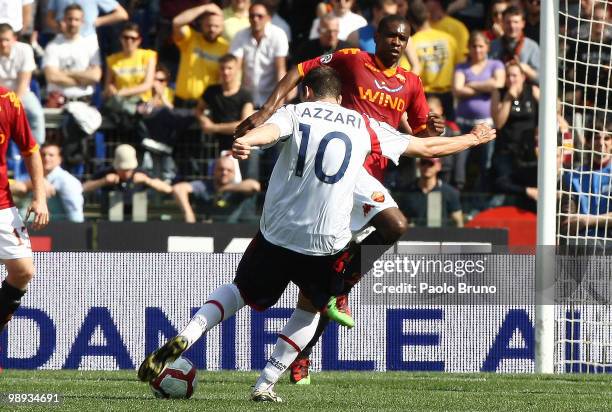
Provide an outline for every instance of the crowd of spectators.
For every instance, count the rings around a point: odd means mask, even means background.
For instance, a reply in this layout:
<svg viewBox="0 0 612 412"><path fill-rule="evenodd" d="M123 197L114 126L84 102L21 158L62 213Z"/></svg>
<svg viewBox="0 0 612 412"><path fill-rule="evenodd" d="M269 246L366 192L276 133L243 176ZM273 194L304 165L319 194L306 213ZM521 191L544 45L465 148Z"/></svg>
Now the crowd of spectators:
<svg viewBox="0 0 612 412"><path fill-rule="evenodd" d="M412 35L400 64L420 76L432 110L444 115L447 121L447 136L466 131L482 121L498 128L498 140L476 150L447 159L404 164L389 172L389 188L412 194L399 204L413 224L427 224L423 211L423 197L438 190L442 197L443 224L463 225L459 193L498 193L523 208L535 210L539 88L539 21L541 0L140 0L0 0L0 85L14 91L22 101L36 140L44 145L49 196L59 197L56 218L83 221L83 194L104 204L105 192L112 189L128 194L147 186L174 198L187 223L204 219L237 221L257 214L256 194L265 189L275 154L267 151L239 164L227 158L235 126L261 106L291 65L350 46L374 52L374 36L379 20L390 14L404 14L412 27ZM587 133L572 135L568 126L579 131L595 121L589 108L609 110L611 91L612 10L603 3L592 0L573 0L563 2L560 53L576 64L560 64L559 75L574 86L561 88L570 107L558 115L563 145L589 145ZM98 155L91 143L103 123L111 124L113 132L106 135L106 157L115 161L89 162ZM45 111L55 110L63 115L59 132L45 129ZM15 195L28 193L27 181L13 184ZM202 144L213 148L206 159L197 158ZM605 135L611 134L609 121L600 124ZM71 172L83 182L82 187L69 178ZM596 165L607 168L609 156L604 158ZM610 151L610 145L603 143L596 148ZM188 171L180 163L185 158L190 162ZM83 169L83 164L95 164L95 170ZM571 160L561 159L562 165L571 167ZM585 209L580 200L573 199L579 209ZM286 101L294 99L298 91L293 91Z"/></svg>

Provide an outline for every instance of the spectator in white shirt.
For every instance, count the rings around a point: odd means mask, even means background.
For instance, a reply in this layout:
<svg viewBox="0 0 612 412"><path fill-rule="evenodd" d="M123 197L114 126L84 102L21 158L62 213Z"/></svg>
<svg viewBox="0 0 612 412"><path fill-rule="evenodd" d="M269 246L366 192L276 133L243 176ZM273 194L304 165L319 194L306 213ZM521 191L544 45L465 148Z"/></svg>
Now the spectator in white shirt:
<svg viewBox="0 0 612 412"><path fill-rule="evenodd" d="M272 92L276 84L286 74L286 59L288 52L288 40L284 31L271 23L272 12L269 5L261 1L254 1L249 10L249 17L250 27L239 31L234 38L230 47L230 53L237 57L243 69L243 85L252 92L256 109L261 106Z"/></svg>
<svg viewBox="0 0 612 412"><path fill-rule="evenodd" d="M55 39L46 46L43 64L44 71L47 82L47 89L49 93L56 92L61 94L68 100L87 100L94 94L94 86L100 81L102 73L101 68L99 50L96 43L90 41L80 35L80 30L83 23L83 9L77 4L72 4L65 9L63 18L62 33L57 35Z"/></svg>
<svg viewBox="0 0 612 412"><path fill-rule="evenodd" d="M0 23L0 85L15 92L24 105L27 117L34 136L38 143L41 144L45 141L45 124L44 113L40 102L38 98L30 89L30 84L32 72L36 69L33 51L30 45L16 41L16 36L14 31L8 23Z"/></svg>
<svg viewBox="0 0 612 412"><path fill-rule="evenodd" d="M32 7L35 0L0 0L0 23L8 23L16 34L23 29L28 29L32 20ZM15 5L15 3L20 3L21 7Z"/></svg>
<svg viewBox="0 0 612 412"><path fill-rule="evenodd" d="M73 4L79 4L84 14L80 32L83 37L96 36L96 28L117 23L128 20L129 16L124 7L116 0L48 0L47 7L46 24L56 32L61 32L61 23L64 19L64 15L68 7ZM97 43L97 36L93 38Z"/></svg>
<svg viewBox="0 0 612 412"><path fill-rule="evenodd" d="M368 24L365 18L351 11L355 0L330 0L333 8L332 13L338 17L339 21L339 29L340 31L338 37L341 40L346 41L349 35L353 32ZM319 30L320 18L316 18L313 22L310 32L309 39L315 39L319 37Z"/></svg>
<svg viewBox="0 0 612 412"><path fill-rule="evenodd" d="M84 204L83 191L81 182L67 171L61 167L62 160L61 149L57 144L47 143L42 146L40 150L43 164L43 169L45 177L45 185L50 214L52 220L67 220L73 222L84 222L83 208ZM32 190L32 184L30 180L25 181L15 181L11 186L12 193L23 195Z"/></svg>

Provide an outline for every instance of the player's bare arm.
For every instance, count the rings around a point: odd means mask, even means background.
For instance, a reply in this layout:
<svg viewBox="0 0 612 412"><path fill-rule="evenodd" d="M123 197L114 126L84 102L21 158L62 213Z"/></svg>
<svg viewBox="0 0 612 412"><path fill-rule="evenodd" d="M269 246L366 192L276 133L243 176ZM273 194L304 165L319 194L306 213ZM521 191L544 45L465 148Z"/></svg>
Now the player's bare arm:
<svg viewBox="0 0 612 412"><path fill-rule="evenodd" d="M264 123L282 104L287 95L297 86L301 79L301 77L296 67L290 69L277 85L260 110L254 113L238 125L235 131L235 136L238 137L245 135L250 130Z"/></svg>
<svg viewBox="0 0 612 412"><path fill-rule="evenodd" d="M484 144L496 138L496 130L485 124L479 124L474 127L469 134L463 135L450 139L443 137L432 137L425 139L412 139L403 156L418 157L440 157L454 154L478 145Z"/></svg>
<svg viewBox="0 0 612 412"><path fill-rule="evenodd" d="M234 140L232 148L233 155L236 159L243 160L247 159L249 156L253 147L258 146L263 146L271 144L277 141L280 136L280 130L278 126L273 124L265 124L249 131L247 134Z"/></svg>
<svg viewBox="0 0 612 412"><path fill-rule="evenodd" d="M34 218L32 224L32 229L37 230L44 228L49 222L49 214L47 206L46 198L45 181L43 172L42 160L39 151L35 151L29 155L24 157L24 161L32 182L32 201L29 207L28 207L25 220L27 221L30 215L33 214Z"/></svg>

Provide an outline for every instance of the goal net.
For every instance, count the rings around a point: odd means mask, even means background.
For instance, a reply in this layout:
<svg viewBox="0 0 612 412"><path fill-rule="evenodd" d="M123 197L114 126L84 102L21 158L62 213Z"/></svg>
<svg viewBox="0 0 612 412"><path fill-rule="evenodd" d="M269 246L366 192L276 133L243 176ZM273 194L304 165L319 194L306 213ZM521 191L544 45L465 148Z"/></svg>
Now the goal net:
<svg viewBox="0 0 612 412"><path fill-rule="evenodd" d="M559 18L558 81L559 113L557 212L557 243L561 252L557 262L557 296L563 296L562 304L556 307L555 326L555 372L612 373L612 309L609 290L612 284L612 186L612 0L559 0Z"/></svg>

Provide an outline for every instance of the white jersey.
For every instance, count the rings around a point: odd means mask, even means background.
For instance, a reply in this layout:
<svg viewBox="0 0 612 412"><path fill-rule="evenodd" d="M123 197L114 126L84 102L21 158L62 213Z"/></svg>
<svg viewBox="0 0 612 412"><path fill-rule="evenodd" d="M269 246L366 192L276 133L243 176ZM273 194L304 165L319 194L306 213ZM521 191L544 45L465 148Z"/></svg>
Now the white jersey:
<svg viewBox="0 0 612 412"><path fill-rule="evenodd" d="M396 163L409 144L409 138L387 125L361 115L357 112L332 103L320 102L309 102L296 105L288 105L280 109L266 122L277 125L280 129L281 140L285 142L270 179L259 228L266 240L276 245L307 255L327 255L336 253L348 244L351 238L350 217L353 206L353 192L365 158L371 152L381 153Z"/></svg>

